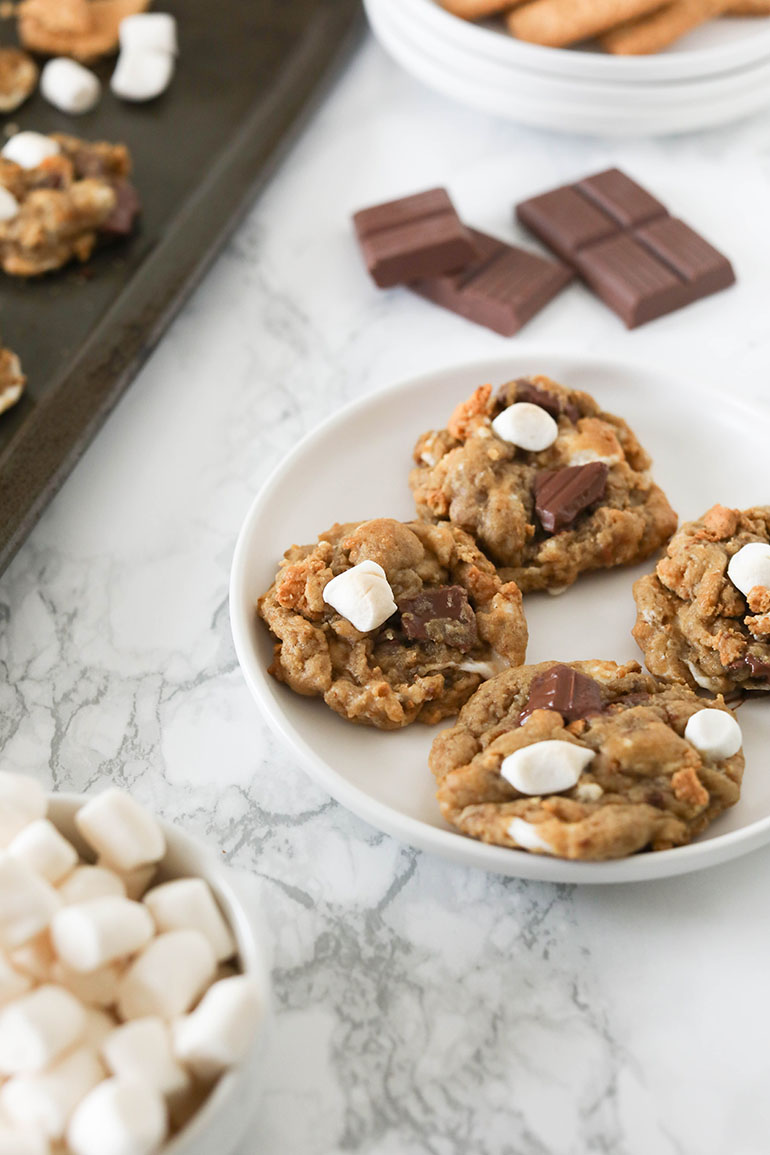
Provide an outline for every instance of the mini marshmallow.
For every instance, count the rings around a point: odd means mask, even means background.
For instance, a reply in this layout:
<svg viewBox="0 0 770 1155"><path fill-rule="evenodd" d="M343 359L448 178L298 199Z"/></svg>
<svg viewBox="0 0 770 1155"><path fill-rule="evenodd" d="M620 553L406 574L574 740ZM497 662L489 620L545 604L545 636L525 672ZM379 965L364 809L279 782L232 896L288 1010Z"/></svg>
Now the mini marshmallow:
<svg viewBox="0 0 770 1155"><path fill-rule="evenodd" d="M67 57L58 57L47 62L43 68L40 78L40 90L45 99L55 107L68 114L75 115L86 113L95 107L101 96L101 85L96 75L82 65Z"/></svg>
<svg viewBox="0 0 770 1155"><path fill-rule="evenodd" d="M110 82L113 93L120 98L133 102L142 102L154 99L161 95L169 85L174 71L174 57L168 53L132 49L121 52Z"/></svg>
<svg viewBox="0 0 770 1155"><path fill-rule="evenodd" d="M8 772L0 771L0 846L6 846L27 824L45 816L47 809L47 801L44 789L35 781L27 777Z"/></svg>
<svg viewBox="0 0 770 1155"><path fill-rule="evenodd" d="M503 440L527 451L536 452L544 450L554 443L558 435L558 424L546 410L530 402L517 402L507 408L492 421L492 428L496 435Z"/></svg>
<svg viewBox="0 0 770 1155"><path fill-rule="evenodd" d="M165 1098L177 1098L186 1094L191 1084L190 1075L176 1060L172 1052L171 1035L168 1025L159 1017L148 1017L133 1020L117 1028L103 1041L102 1054L109 1070L113 1075L129 1079L142 1079L158 1090Z"/></svg>
<svg viewBox="0 0 770 1155"><path fill-rule="evenodd" d="M236 946L233 936L220 910L209 886L201 877L178 879L164 883L147 892L143 900L150 911L159 932L183 929L195 929L201 931L209 940L218 962L231 958L235 954Z"/></svg>
<svg viewBox="0 0 770 1155"><path fill-rule="evenodd" d="M78 1104L105 1076L104 1068L95 1050L86 1046L80 1046L67 1054L45 1071L34 1075L18 1075L10 1079L0 1091L0 1107L13 1122L41 1130L49 1139L56 1140L63 1138L69 1118Z"/></svg>
<svg viewBox="0 0 770 1155"><path fill-rule="evenodd" d="M9 1075L38 1071L48 1066L81 1038L85 1023L84 1011L80 1002L62 988L48 984L39 987L10 1004L0 1012L0 1073Z"/></svg>
<svg viewBox="0 0 770 1155"><path fill-rule="evenodd" d="M32 131L22 131L11 137L0 152L4 158L17 164L24 169L32 169L37 167L47 158L59 154L60 146L48 136Z"/></svg>
<svg viewBox="0 0 770 1155"><path fill-rule="evenodd" d="M742 730L733 715L720 709L704 708L691 716L686 724L684 736L699 752L715 760L719 760L731 757L738 752L742 744Z"/></svg>
<svg viewBox="0 0 770 1155"><path fill-rule="evenodd" d="M19 203L10 191L0 184L0 222L4 222L12 219L18 214L20 207Z"/></svg>
<svg viewBox="0 0 770 1155"><path fill-rule="evenodd" d="M397 610L392 591L383 568L375 562L363 561L333 578L324 588L323 599L363 634L379 627Z"/></svg>
<svg viewBox="0 0 770 1155"><path fill-rule="evenodd" d="M121 877L115 872L103 867L86 864L77 865L73 872L56 888L63 905L72 905L103 897L126 897L126 887Z"/></svg>
<svg viewBox="0 0 770 1155"><path fill-rule="evenodd" d="M520 793L530 795L557 793L573 787L578 781L582 772L595 756L593 751L575 744L559 740L545 740L520 748L503 760L500 773Z"/></svg>
<svg viewBox="0 0 770 1155"><path fill-rule="evenodd" d="M32 985L32 980L30 976L16 969L4 953L0 951L0 1008L26 993Z"/></svg>
<svg viewBox="0 0 770 1155"><path fill-rule="evenodd" d="M39 1131L29 1128L16 1126L9 1121L0 1120L0 1155L50 1155L51 1149L48 1139Z"/></svg>
<svg viewBox="0 0 770 1155"><path fill-rule="evenodd" d="M728 578L744 596L748 596L751 590L756 587L770 588L770 545L763 542L752 542L745 545L734 554L729 563L727 569Z"/></svg>
<svg viewBox="0 0 770 1155"><path fill-rule="evenodd" d="M166 1137L168 1126L165 1104L157 1090L143 1081L112 1078L102 1082L86 1095L74 1112L67 1131L67 1141L73 1155L154 1155Z"/></svg>
<svg viewBox="0 0 770 1155"><path fill-rule="evenodd" d="M85 1024L82 1039L82 1044L90 1047L99 1052L105 1039L117 1027L118 1023L114 1015L100 1008L84 1006Z"/></svg>
<svg viewBox="0 0 770 1155"><path fill-rule="evenodd" d="M125 898L106 896L75 905L64 907L54 916L51 925L51 935L54 948L60 959L68 968L83 973L92 972L111 962L135 953L148 943L155 931L152 917L143 905Z"/></svg>
<svg viewBox="0 0 770 1155"><path fill-rule="evenodd" d="M130 796L117 789L109 789L85 804L76 814L75 821L82 836L103 860L101 864L110 866L119 872L129 872L140 866L158 862L165 853L165 838L156 820Z"/></svg>
<svg viewBox="0 0 770 1155"><path fill-rule="evenodd" d="M205 994L195 1010L173 1023L172 1028L175 1055L200 1079L211 1080L244 1057L254 1036L263 1009L257 985L250 976L241 975L214 983Z"/></svg>
<svg viewBox="0 0 770 1155"><path fill-rule="evenodd" d="M125 1020L154 1016L172 1020L190 1009L213 979L216 969L216 960L208 939L198 930L179 930L164 933L153 939L130 965L120 982L117 1007L120 1017Z"/></svg>
<svg viewBox="0 0 770 1155"><path fill-rule="evenodd" d="M47 928L53 916L60 907L60 901L54 888L37 874L22 863L7 854L1 854L0 859L0 947L11 949L22 946Z"/></svg>
<svg viewBox="0 0 770 1155"><path fill-rule="evenodd" d="M154 13L139 13L126 17L121 21L119 29L120 50L146 51L166 53L174 56L178 52L176 19L168 13L152 12Z"/></svg>
<svg viewBox="0 0 770 1155"><path fill-rule="evenodd" d="M116 1002L118 987L124 968L119 963L111 963L84 974L73 970L58 961L53 964L50 974L51 980L69 991L85 1005L99 1007L111 1007Z"/></svg>
<svg viewBox="0 0 770 1155"><path fill-rule="evenodd" d="M550 843L539 834L537 826L519 817L514 817L508 829L508 834L519 847L531 851L542 851L553 855L554 850Z"/></svg>
<svg viewBox="0 0 770 1155"><path fill-rule="evenodd" d="M55 961L55 955L47 929L24 945L10 952L9 957L11 964L18 970L27 975L35 982L45 982L49 980L51 969Z"/></svg>
<svg viewBox="0 0 770 1155"><path fill-rule="evenodd" d="M75 848L57 829L48 819L42 818L34 821L21 830L7 847L8 853L26 865L54 885L66 877L78 863L79 857Z"/></svg>

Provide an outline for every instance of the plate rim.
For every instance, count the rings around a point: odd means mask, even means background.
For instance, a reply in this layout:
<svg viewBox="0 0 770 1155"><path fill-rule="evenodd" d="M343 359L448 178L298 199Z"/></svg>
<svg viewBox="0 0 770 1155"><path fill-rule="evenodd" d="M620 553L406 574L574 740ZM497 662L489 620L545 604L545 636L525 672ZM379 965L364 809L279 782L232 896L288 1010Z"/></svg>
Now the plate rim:
<svg viewBox="0 0 770 1155"><path fill-rule="evenodd" d="M489 845L446 828L435 827L397 811L341 776L319 755L288 720L276 699L267 690L269 676L251 651L249 627L254 615L244 611L248 551L253 532L265 508L270 508L273 492L293 470L310 446L382 400L426 385L440 375L467 373L470 380L505 377L513 363L521 359L548 364L549 360L571 359L582 367L593 366L603 372L658 374L664 379L678 376L645 361L640 363L583 352L555 341L545 349L522 341L510 354L447 364L387 384L347 403L306 433L273 469L254 495L239 531L233 554L229 586L229 615L234 646L243 677L262 715L298 756L307 775L341 805L377 829L413 847L468 867L474 867L503 876L556 883L604 885L648 881L680 875L717 865L755 850L770 841L770 814L736 830L685 846L601 862L582 862L512 851L508 848ZM751 402L721 390L716 381L698 371L699 392L713 395L747 418L768 423L768 414Z"/></svg>

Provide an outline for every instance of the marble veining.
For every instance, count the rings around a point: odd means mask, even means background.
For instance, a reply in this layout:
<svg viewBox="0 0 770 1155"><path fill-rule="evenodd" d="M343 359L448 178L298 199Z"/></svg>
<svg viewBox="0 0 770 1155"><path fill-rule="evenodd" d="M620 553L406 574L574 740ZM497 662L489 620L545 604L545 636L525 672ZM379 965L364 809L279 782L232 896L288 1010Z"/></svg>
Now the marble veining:
<svg viewBox="0 0 770 1155"><path fill-rule="evenodd" d="M661 141L602 141L519 129L445 102L405 76L370 39L353 59L280 170L0 581L0 740L4 764L63 790L94 790L112 780L222 850L264 907L273 943L277 1017L261 1111L239 1155L465 1155L766 1155L770 1131L767 976L770 849L693 877L615 888L567 888L502 879L443 863L382 836L340 808L315 786L262 721L240 677L229 634L226 585L236 532L256 488L297 439L344 402L388 382L443 363L500 354L512 345L401 292L377 293L362 272L347 220L350 210L400 192L446 182L459 202L478 206L480 226L515 236L509 212L515 194L612 163L626 164L666 196L686 198L698 220L736 259L740 285L728 294L631 334L578 288L532 322L521 339L541 348L561 345L723 379L729 390L768 406L770 265L765 224L770 180L770 123L766 117L714 132Z"/></svg>

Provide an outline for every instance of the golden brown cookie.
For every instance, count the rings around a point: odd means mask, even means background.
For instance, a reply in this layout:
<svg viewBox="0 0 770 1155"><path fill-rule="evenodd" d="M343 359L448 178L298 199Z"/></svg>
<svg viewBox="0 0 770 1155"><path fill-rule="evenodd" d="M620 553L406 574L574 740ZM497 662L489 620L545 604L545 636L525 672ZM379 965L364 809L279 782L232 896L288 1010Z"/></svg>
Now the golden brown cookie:
<svg viewBox="0 0 770 1155"><path fill-rule="evenodd" d="M271 674L300 694L320 697L346 719L384 729L397 729L416 720L431 724L455 713L484 679L506 666L524 661L528 633L517 585L503 582L468 535L455 527L401 522L385 518L334 526L313 545L291 547L286 553L273 585L258 602L258 613L277 640ZM375 623L357 618L356 608L368 615L377 597Z"/></svg>
<svg viewBox="0 0 770 1155"><path fill-rule="evenodd" d="M22 371L20 361L17 355L0 345L0 413L2 413L17 403L23 392L26 382L26 378Z"/></svg>
<svg viewBox="0 0 770 1155"><path fill-rule="evenodd" d="M566 664L548 662L506 670L480 687L463 708L454 726L438 735L431 749L430 765L438 784L437 798L444 818L465 834L489 843L572 859L603 860L623 857L645 849L660 850L688 843L739 798L743 767L740 728L722 701L704 702L685 686L669 686L641 672L636 662L621 667L612 662L585 661Z"/></svg>
<svg viewBox="0 0 770 1155"><path fill-rule="evenodd" d="M150 0L24 0L17 8L19 37L24 46L34 52L55 56L63 55L89 61L117 51L120 23L124 18L145 11Z"/></svg>
<svg viewBox="0 0 770 1155"><path fill-rule="evenodd" d="M676 528L676 517L665 496L649 475L650 459L624 420L603 411L589 394L561 386L544 376L509 381L495 393L489 385L482 386L455 410L445 429L424 433L417 442L410 481L420 518L437 522L448 520L474 536L480 547L500 569L504 580L514 580L523 591L562 588L574 582L581 572L638 562L658 549ZM532 407L546 412L540 423L552 422L551 444L534 452L506 439L512 435L502 426L521 403L528 405L527 418L533 417Z"/></svg>
<svg viewBox="0 0 770 1155"><path fill-rule="evenodd" d="M0 222L0 267L5 273L16 276L36 276L62 267L74 259L84 261L89 258L99 237L125 236L131 231L139 205L135 191L126 179L131 167L130 157L125 145L86 141L65 134L51 134L60 151L34 168L26 169L6 158L0 157L0 184L17 201L18 209L14 215Z"/></svg>
<svg viewBox="0 0 770 1155"><path fill-rule="evenodd" d="M38 79L38 69L35 63L27 53L12 47L0 47L0 112L5 113L15 110L34 92Z"/></svg>
<svg viewBox="0 0 770 1155"><path fill-rule="evenodd" d="M638 616L632 633L644 654L646 664L654 675L725 694L741 690L770 691L770 583L764 575L770 575L770 506L756 507L743 511L716 505L699 519L682 525L669 543L665 556L658 562L655 571L633 584ZM761 584L749 586L736 568L757 552L767 557L767 569L759 571ZM755 547L734 560L748 545Z"/></svg>

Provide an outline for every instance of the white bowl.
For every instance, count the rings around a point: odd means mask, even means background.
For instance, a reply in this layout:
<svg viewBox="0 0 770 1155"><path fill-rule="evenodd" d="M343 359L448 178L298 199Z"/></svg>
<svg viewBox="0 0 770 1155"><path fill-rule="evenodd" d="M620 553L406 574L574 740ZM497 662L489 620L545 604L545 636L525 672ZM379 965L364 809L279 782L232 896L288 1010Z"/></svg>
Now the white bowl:
<svg viewBox="0 0 770 1155"><path fill-rule="evenodd" d="M441 7L437 0L379 0L381 5L403 14L425 36L442 36L453 40L468 52L500 60L514 67L519 65L564 76L589 77L593 79L619 78L642 82L710 75L739 68L770 57L770 20L764 17L721 18L703 25L664 52L646 56L618 57L598 51L550 48L517 40L495 25L474 24L454 16Z"/></svg>
<svg viewBox="0 0 770 1155"><path fill-rule="evenodd" d="M157 881L190 876L201 877L209 884L235 937L240 968L257 982L265 1011L260 1028L244 1060L221 1077L201 1107L181 1130L162 1147L160 1155L230 1155L243 1136L257 1108L266 1056L271 1000L270 972L265 943L266 938L259 915L242 893L243 887L236 872L222 864L214 851L173 825L158 818L166 839L167 852L159 867ZM48 817L76 847L85 859L93 859L93 855L81 837L74 823L74 815L93 796L63 793L49 795Z"/></svg>

